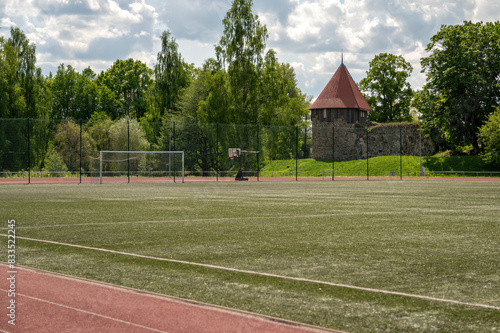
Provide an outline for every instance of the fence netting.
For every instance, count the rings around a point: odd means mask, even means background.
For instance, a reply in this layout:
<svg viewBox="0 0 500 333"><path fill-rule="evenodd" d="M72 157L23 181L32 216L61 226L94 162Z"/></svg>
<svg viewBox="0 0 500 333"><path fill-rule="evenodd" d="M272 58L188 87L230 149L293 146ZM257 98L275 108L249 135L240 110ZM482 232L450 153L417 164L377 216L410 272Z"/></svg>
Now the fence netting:
<svg viewBox="0 0 500 333"><path fill-rule="evenodd" d="M308 122L298 126L275 126L183 123L175 122L152 123L126 119L113 121L108 119L88 121L25 119L0 119L0 178L5 182L35 183L40 182L66 182L75 183L100 181L100 152L105 151L184 151L186 178L205 180L233 180L241 167L244 177L251 180L286 179L297 180L301 179L330 180L345 178L359 179L382 178L402 178L422 175L422 158L433 153L432 143L423 135L418 124L369 127L336 127L329 123L314 126ZM180 155L130 154L108 154L104 170L104 175L128 182L152 179L171 181L180 176L182 162ZM240 157L231 159L228 154L229 148L239 148L242 152Z"/></svg>

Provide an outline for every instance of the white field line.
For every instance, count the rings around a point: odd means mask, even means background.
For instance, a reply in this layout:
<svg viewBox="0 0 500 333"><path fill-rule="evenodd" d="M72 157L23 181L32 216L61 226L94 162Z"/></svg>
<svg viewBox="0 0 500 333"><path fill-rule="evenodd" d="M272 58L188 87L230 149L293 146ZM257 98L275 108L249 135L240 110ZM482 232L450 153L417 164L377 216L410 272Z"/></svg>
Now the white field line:
<svg viewBox="0 0 500 333"><path fill-rule="evenodd" d="M53 302L35 297L26 295L20 293L16 293L16 297L18 295L24 297L37 301L65 308L71 310L75 311L80 312L94 316L100 317L105 319L110 320L145 329L155 332L164 333L168 333L168 332L152 328L126 321L111 317L97 313L73 307L58 303ZM9 292L6 290L0 289L0 291Z"/></svg>
<svg viewBox="0 0 500 333"><path fill-rule="evenodd" d="M73 224L58 224L50 225L28 226L16 226L16 229L36 229L60 227L89 226L136 224L149 224L172 223L208 222L228 221L235 220L239 221L244 220L275 219L291 219L318 218L340 216L367 215L377 215L400 214L398 211L387 211L383 212L342 212L323 214L292 215L268 216L256 216L217 218L195 219L173 220L163 220L141 221L100 222L83 223ZM6 230L9 228L3 227L0 230Z"/></svg>
<svg viewBox="0 0 500 333"><path fill-rule="evenodd" d="M206 309L223 314L234 315L245 318L262 322L295 327L314 333L324 333L328 332L335 333L341 333L343 331L333 330L326 328L314 326L302 323L245 311L241 310L228 308L216 305L201 302L193 300L189 300L171 296L123 286L118 286L113 284L57 273L16 265L16 267L22 268L23 270L33 272L37 274L64 279L78 283L101 287L116 291L123 293L127 293L158 299L162 301L190 306L202 309ZM8 292L8 291L0 289L0 291ZM4 263L0 263L0 267ZM28 297L27 295L21 294L22 295ZM0 330L0 333L5 332Z"/></svg>
<svg viewBox="0 0 500 333"><path fill-rule="evenodd" d="M489 309L500 310L500 307L483 304L465 302L420 295L400 292L383 290L329 282L311 279L285 276L276 274L239 269L220 266L173 259L155 257L106 249L52 241L35 239L24 237L17 237L15 238L31 241L58 245L84 249L104 252L140 258L181 264L201 267L232 272L254 275L302 282L326 285L337 287L383 294L390 295L400 296L419 299L430 301L435 301L459 305L483 308ZM9 237L6 235L0 234L0 236Z"/></svg>

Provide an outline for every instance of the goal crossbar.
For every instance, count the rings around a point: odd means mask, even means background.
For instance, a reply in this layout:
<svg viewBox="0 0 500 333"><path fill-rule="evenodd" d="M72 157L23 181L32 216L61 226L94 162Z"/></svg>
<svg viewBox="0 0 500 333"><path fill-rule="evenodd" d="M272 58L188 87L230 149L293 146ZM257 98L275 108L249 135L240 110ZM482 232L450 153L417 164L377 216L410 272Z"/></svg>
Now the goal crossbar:
<svg viewBox="0 0 500 333"><path fill-rule="evenodd" d="M185 179L184 162L184 151L115 151L103 150L105 151L100 151L100 184L102 184L103 174L103 153L132 154L181 154L182 158L182 182L183 184Z"/></svg>

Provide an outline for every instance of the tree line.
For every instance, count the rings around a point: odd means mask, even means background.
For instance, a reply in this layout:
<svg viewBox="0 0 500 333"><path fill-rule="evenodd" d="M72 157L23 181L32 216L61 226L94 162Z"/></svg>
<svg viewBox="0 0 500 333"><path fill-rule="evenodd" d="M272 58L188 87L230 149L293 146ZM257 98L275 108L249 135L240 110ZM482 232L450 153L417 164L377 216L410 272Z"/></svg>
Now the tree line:
<svg viewBox="0 0 500 333"><path fill-rule="evenodd" d="M19 28L11 28L10 38L0 38L0 119L26 118L44 120L63 119L74 124L88 123L89 138L96 131L109 131L110 124L121 119L140 122L141 133L150 148L164 146L171 141L171 122L197 125L185 127L185 140L198 140L199 156L214 149L202 124L248 124L264 126L294 126L307 124L308 109L311 99L299 89L293 66L279 62L277 52L265 47L269 32L253 12L251 0L234 0L223 21L223 34L215 49L215 57L207 59L200 68L185 62L174 37L169 30L163 33L156 63L152 69L142 62L134 59L118 60L109 68L97 74L89 67L80 72L68 64L61 64L55 73L45 77L36 65L36 48ZM369 120L379 122L393 122L410 121L419 118L425 131L441 149L487 155L492 162L500 163L498 110L500 94L500 23L465 23L448 27L443 25L427 46L428 56L420 60L428 82L420 91L413 91L407 81L414 69L403 57L385 53L379 54L370 62L366 77L359 84L373 110L369 115ZM33 126L32 133L43 140L34 156L30 156L32 166L42 166L48 151L62 153L61 141L55 139L62 126L41 130ZM5 152L12 151L16 142L26 145L26 128L22 127L15 133L0 129L0 158L5 159ZM242 126L242 130L234 131L233 141L255 145L250 126ZM280 134L273 134L273 139L284 145L295 142L296 133L284 131ZM302 156L307 157L307 130L299 135L303 149ZM272 158L287 158L290 152L280 153L283 149L276 148ZM93 138L93 145L98 149L100 139ZM209 168L209 160L198 163ZM10 126L3 121L2 127Z"/></svg>
<svg viewBox="0 0 500 333"><path fill-rule="evenodd" d="M279 62L276 52L270 48L266 53L267 29L252 11L252 0L235 0L224 21L224 32L219 44L215 46L216 58L207 59L199 69L185 62L170 31L165 31L161 37L161 50L157 55L157 62L152 69L137 59L118 60L108 69L97 74L89 67L79 73L71 65L61 64L54 75L44 76L36 65L36 48L19 28L11 28L11 38L0 38L0 97L0 118L76 119L89 120L96 113L114 120L126 116L132 119L162 122L172 115L195 122L214 123L296 125L307 115L308 99L298 88L294 69L288 64Z"/></svg>
<svg viewBox="0 0 500 333"><path fill-rule="evenodd" d="M7 119L27 118L41 120L65 120L66 125L59 124L47 129L35 128L36 122L32 122L31 134L41 138L43 142L37 142L34 156L29 156L31 167L43 166L46 156L53 161L61 160L51 155L65 156L69 140L61 140L61 136L71 137L75 135L78 124L84 122L82 141L91 142L96 150L103 146L99 142L104 135L109 143L113 135L110 131L111 123L125 118L130 123L140 122L140 137L146 140L148 149L165 148L166 142L171 140L171 122L201 125L184 127L184 135L198 138L200 150L214 149L201 124L243 124L285 126L294 126L304 123L308 113L309 99L298 87L294 69L289 64L280 62L275 51L266 49L267 29L252 11L253 1L235 0L223 21L224 32L219 43L215 47L216 57L207 59L200 68L185 62L170 31L165 31L161 37L161 50L157 53L157 63L151 68L142 62L134 59L118 60L109 68L98 74L88 67L80 73L70 65L61 64L54 75L44 76L36 65L36 48L19 28L11 28L11 36L0 40L0 118ZM19 130L5 129L0 140L0 152L3 162L2 169L15 169L11 162L6 161L7 152L15 150L15 145L26 147L26 125L19 125ZM250 131L251 126L244 127L242 131L234 131L232 140L250 145L255 136ZM14 165L26 165L27 156ZM202 161L198 164L209 165L208 161ZM4 122L0 126L7 127L11 125ZM280 138L285 142L291 138ZM66 159L66 165L73 164Z"/></svg>
<svg viewBox="0 0 500 333"><path fill-rule="evenodd" d="M483 154L488 161L500 167L500 85L500 21L492 23L479 23L465 22L459 25L442 26L439 32L432 37L426 49L428 56L421 58L422 72L426 74L426 83L421 90L413 91L407 81L413 69L410 63L401 56L384 53L378 55L371 61L367 76L360 83L360 88L366 93L368 102L372 105L374 111L369 114L369 120L381 122L394 121L410 121L415 115L421 120L423 128L441 150L450 150L454 153L479 155Z"/></svg>

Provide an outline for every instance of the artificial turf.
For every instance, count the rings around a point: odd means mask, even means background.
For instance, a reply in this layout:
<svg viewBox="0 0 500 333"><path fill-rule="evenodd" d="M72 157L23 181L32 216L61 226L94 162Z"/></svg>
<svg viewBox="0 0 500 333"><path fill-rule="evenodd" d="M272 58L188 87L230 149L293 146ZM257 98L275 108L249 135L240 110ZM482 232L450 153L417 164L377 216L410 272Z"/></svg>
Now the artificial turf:
<svg viewBox="0 0 500 333"><path fill-rule="evenodd" d="M7 219L16 219L18 264L196 300L341 330L361 332L386 331L437 331L490 332L498 329L500 320L500 253L498 249L500 234L500 188L497 182L482 182L439 180L411 180L413 181L339 182L204 183L162 184L0 185L1 209L5 226L1 226L0 233L6 234ZM331 284L343 284L493 306L493 309L339 287ZM300 281L159 260L153 258L173 259L316 281ZM22 237L151 256L147 259L120 254L26 240ZM1 241L0 260L6 261L6 241Z"/></svg>

